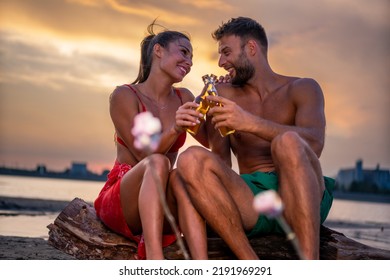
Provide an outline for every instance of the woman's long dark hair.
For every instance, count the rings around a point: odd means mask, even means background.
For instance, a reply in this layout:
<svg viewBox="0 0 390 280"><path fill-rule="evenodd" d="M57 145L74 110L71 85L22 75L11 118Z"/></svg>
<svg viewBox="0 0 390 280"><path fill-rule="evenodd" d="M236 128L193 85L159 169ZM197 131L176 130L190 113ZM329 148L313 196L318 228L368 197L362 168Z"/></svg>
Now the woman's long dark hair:
<svg viewBox="0 0 390 280"><path fill-rule="evenodd" d="M144 38L140 44L141 48L141 55L138 75L136 79L132 84L142 83L147 79L150 74L153 56L153 48L155 44L158 44L165 48L173 41L183 38L190 41L189 36L177 31L173 31L165 30L157 34L154 33L153 29L155 25L161 26L155 23L156 19L148 26L147 30L149 35Z"/></svg>

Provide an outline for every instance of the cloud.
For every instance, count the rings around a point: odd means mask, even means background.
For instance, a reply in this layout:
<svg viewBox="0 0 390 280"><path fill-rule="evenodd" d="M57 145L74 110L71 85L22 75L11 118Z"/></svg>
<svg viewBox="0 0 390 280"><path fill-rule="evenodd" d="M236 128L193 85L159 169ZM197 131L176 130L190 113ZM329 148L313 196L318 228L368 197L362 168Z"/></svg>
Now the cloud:
<svg viewBox="0 0 390 280"><path fill-rule="evenodd" d="M21 34L2 31L0 33L0 47L2 54L2 67L7 69L1 77L2 81L23 81L31 83L44 85L54 89L58 89L63 87L70 83L92 86L96 87L112 85L116 80L120 79L127 80L129 76L123 73L135 73L138 69L138 57L133 56L139 50L125 50L115 46L102 43L97 43L95 48L93 41L89 44L85 45L76 42L66 41L66 51L64 51L64 44L61 39L54 38L53 36L49 38L41 37L32 39ZM122 58L128 56L128 60Z"/></svg>
<svg viewBox="0 0 390 280"><path fill-rule="evenodd" d="M102 1L100 0L71 0L70 3L73 3L88 6L92 8L101 9L105 10L110 9L121 14L127 15L131 15L137 17L143 18L152 21L157 18L161 18L165 22L169 24L174 24L178 22L182 25L187 25L192 26L196 25L199 21L197 18L189 17L176 12L177 8L181 9L185 9L186 5L189 3L185 1L180 1L178 7L172 9L172 5L167 2L155 1L129 1L107 0ZM180 5L180 2L184 3L185 5Z"/></svg>
<svg viewBox="0 0 390 280"><path fill-rule="evenodd" d="M313 7L319 3L313 2L306 8L304 0L287 7L290 15L303 14L295 19L287 19L289 25L284 28L278 27L279 23L272 21L270 33L271 49L271 58L279 70L292 75L314 76L321 83L327 100L329 132L347 136L356 135L357 127L368 126L373 122L385 123L382 114L387 110L383 104L388 104L389 98L386 93L390 85L386 76L389 71L389 64L382 62L389 57L388 51L390 39L385 39L389 29L389 23L385 16L386 12L376 7L364 14L363 9L349 1L321 1L321 10L316 12ZM371 114L374 110L378 114ZM299 13L297 9L303 9Z"/></svg>
<svg viewBox="0 0 390 280"><path fill-rule="evenodd" d="M0 140L0 153L3 159L11 162L16 159L25 163L44 159L65 158L61 161L84 160L93 154L96 161L101 160L101 154L105 155L105 160L112 157L113 149L112 138L106 136L114 133L108 113L108 97L114 86L119 80L126 81L132 76L131 71L137 72L138 65L129 63L104 53L93 53L80 49L65 54L58 48L56 43L49 43L45 41L32 41L20 34L1 32L0 37L1 66L8 70L1 74L0 100L0 126L2 133ZM110 151L112 155L108 156L106 151ZM129 71L129 75L124 74Z"/></svg>
<svg viewBox="0 0 390 280"><path fill-rule="evenodd" d="M315 78L321 84L326 100L327 130L327 138L322 159L325 170L335 174L340 167L351 166L358 157L364 158L367 164L381 163L382 166L390 166L389 149L389 127L389 114L390 98L389 94L390 82L387 77L390 70L389 58L390 41L389 32L390 26L389 17L390 5L389 1L379 0L369 3L365 1L339 1L325 0L323 1L282 1L277 4L272 1L261 1L262 7L258 16L268 32L270 41L270 61L275 71L282 74Z"/></svg>
<svg viewBox="0 0 390 280"><path fill-rule="evenodd" d="M200 0L196 1L190 0L180 0L177 2L181 3L195 7L201 9L209 9L223 11L231 11L235 8L234 7L233 5L228 3L228 1L220 0Z"/></svg>

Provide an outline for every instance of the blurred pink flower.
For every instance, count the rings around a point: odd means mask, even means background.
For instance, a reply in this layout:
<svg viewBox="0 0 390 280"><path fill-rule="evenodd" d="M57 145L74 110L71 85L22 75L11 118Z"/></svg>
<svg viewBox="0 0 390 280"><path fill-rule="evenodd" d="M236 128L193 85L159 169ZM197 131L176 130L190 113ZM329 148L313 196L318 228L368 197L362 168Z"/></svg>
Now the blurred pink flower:
<svg viewBox="0 0 390 280"><path fill-rule="evenodd" d="M158 147L161 135L161 123L159 119L154 117L151 112L143 112L135 116L134 121L134 125L132 129L132 133L135 138L134 143L135 148L145 151L150 152L154 152Z"/></svg>
<svg viewBox="0 0 390 280"><path fill-rule="evenodd" d="M273 218L281 215L283 210L283 204L281 199L277 192L273 190L269 190L260 193L256 195L253 202L253 206L257 213L263 214L269 217Z"/></svg>
<svg viewBox="0 0 390 280"><path fill-rule="evenodd" d="M279 224L285 233L288 239L292 244L296 251L300 259L306 259L306 258L302 251L298 240L295 234L292 230L289 225L284 218L282 214L284 207L281 198L277 192L273 190L268 190L258 194L254 197L253 204L254 209L257 213L262 214L270 218L276 219Z"/></svg>

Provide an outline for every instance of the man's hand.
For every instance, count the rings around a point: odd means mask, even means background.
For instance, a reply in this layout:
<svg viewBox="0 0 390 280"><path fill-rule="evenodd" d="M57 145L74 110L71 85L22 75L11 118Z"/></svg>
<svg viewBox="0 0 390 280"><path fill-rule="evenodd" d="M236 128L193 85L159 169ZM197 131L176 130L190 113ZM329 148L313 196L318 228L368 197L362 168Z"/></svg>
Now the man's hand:
<svg viewBox="0 0 390 280"><path fill-rule="evenodd" d="M230 83L231 81L231 76L228 74L224 75L226 76L220 76L216 82L216 84L226 83Z"/></svg>
<svg viewBox="0 0 390 280"><path fill-rule="evenodd" d="M244 110L234 102L228 99L224 98L220 96L207 96L206 99L215 103L222 104L222 106L214 106L209 110L208 115L212 115L212 122L217 130L222 127L228 127L236 130L245 131L245 126L249 121L252 115Z"/></svg>

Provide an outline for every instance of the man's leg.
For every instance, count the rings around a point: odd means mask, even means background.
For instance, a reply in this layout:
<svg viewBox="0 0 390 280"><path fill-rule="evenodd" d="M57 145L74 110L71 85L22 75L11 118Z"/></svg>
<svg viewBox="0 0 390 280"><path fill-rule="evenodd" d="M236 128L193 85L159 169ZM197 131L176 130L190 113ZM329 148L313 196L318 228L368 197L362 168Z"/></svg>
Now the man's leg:
<svg viewBox="0 0 390 280"><path fill-rule="evenodd" d="M252 228L255 224L258 216L252 207L253 194L239 175L234 172L231 168L221 161L219 157L203 148L199 147L191 147L184 152L180 156L177 163L178 170L186 185L188 193L194 206L207 223L227 244L239 259L258 259L245 234L244 228L248 230Z"/></svg>
<svg viewBox="0 0 390 280"><path fill-rule="evenodd" d="M305 141L294 132L287 132L274 139L271 149L273 158L279 177L279 192L285 206L284 216L295 232L299 241L304 254L307 259L319 259L320 221L320 206L322 195L324 191L324 184L320 164L318 158Z"/></svg>
<svg viewBox="0 0 390 280"><path fill-rule="evenodd" d="M189 248L192 259L201 260L209 259L208 258L206 224L204 220L193 206L186 190L183 182L177 173L178 173L176 168L175 170L171 171L169 179L167 197L168 202L171 206L172 212L177 213L176 218L178 221L180 228L184 235L184 238Z"/></svg>

